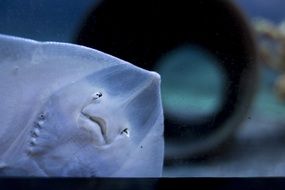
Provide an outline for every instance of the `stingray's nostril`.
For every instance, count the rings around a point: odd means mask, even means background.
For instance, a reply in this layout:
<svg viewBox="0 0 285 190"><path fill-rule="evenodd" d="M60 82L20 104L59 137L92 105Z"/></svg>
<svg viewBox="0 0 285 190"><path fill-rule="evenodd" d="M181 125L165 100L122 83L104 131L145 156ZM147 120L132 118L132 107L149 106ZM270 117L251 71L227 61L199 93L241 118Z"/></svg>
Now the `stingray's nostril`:
<svg viewBox="0 0 285 190"><path fill-rule="evenodd" d="M97 92L92 95L92 100L96 100L102 97L103 93L102 95L102 92Z"/></svg>
<svg viewBox="0 0 285 190"><path fill-rule="evenodd" d="M129 130L130 129L126 128L122 130L120 134L122 135L126 135L128 138L130 134L129 131Z"/></svg>

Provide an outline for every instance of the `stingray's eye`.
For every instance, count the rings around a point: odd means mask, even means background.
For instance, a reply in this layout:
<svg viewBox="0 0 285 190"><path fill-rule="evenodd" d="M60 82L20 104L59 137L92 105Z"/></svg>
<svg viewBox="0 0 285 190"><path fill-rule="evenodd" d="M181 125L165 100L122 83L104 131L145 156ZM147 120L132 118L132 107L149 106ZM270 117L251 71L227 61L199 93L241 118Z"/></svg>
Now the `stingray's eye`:
<svg viewBox="0 0 285 190"><path fill-rule="evenodd" d="M102 98L102 93L101 92L97 92L92 95L92 100L95 100L100 98L101 96Z"/></svg>
<svg viewBox="0 0 285 190"><path fill-rule="evenodd" d="M129 132L128 128L126 128L121 131L121 135L127 135L125 136L129 137Z"/></svg>

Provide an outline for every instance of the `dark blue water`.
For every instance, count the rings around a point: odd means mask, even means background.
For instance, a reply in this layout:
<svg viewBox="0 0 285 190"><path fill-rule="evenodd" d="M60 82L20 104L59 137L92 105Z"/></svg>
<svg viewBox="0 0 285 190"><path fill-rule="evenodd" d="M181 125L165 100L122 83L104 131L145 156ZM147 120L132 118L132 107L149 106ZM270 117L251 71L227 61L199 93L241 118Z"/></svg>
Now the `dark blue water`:
<svg viewBox="0 0 285 190"><path fill-rule="evenodd" d="M86 15L89 11L92 8L100 1L96 0L85 0L81 1L75 0L62 0L58 1L54 0L10 0L0 0L0 33L24 37L44 41L55 41L70 42L74 37L83 20L87 15Z"/></svg>
<svg viewBox="0 0 285 190"><path fill-rule="evenodd" d="M255 17L263 17L271 20L277 23L277 22L281 22L285 17L285 10L284 12L285 5L285 1L283 0L234 0L242 9L248 16L252 18Z"/></svg>

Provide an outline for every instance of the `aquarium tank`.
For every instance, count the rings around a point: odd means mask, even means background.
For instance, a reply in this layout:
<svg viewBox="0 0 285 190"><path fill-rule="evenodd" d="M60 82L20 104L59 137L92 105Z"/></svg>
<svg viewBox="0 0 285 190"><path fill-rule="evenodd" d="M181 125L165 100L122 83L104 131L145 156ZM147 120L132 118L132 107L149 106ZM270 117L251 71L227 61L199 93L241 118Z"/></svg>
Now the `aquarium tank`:
<svg viewBox="0 0 285 190"><path fill-rule="evenodd" d="M154 134L162 133L163 141L157 144L157 152L150 157L160 163L161 169L160 177L252 177L285 176L284 128L285 122L285 14L283 10L285 2L277 0L268 1L262 0L231 0L227 1L213 0L200 0L188 2L181 1L143 0L136 1L126 0L87 0L83 1L71 0L52 1L18 0L1 0L0 5L0 34L35 40L40 43L48 41L72 44L79 48L65 53L76 56L80 48L92 48L104 55L101 60L105 60L105 54L112 57L108 63L113 64L112 59L130 63L136 68L140 68L150 73L158 73L159 86L151 86L149 91L140 86L148 78L138 71L137 78L133 73L110 67L109 73L119 73L105 77L101 74L89 80L91 81L97 77L111 87L114 94L119 94L122 88L128 92L143 89L145 94L140 96L139 101L135 102L135 111L118 109L131 115L129 119L142 117L141 123L157 118L161 119L162 131L148 132ZM51 56L59 55L56 45L49 50ZM129 127L122 127L122 134L133 135ZM108 114L113 120L120 121L119 116L113 113ZM123 93L120 102L132 97ZM59 66L49 64L50 72ZM123 84L132 84L132 88L124 89ZM100 94L104 96L107 92L95 91L91 93ZM71 81L77 74L69 71ZM108 101L119 105L113 97ZM159 187L155 181L149 187ZM5 58L6 54L2 50L1 59ZM156 117L148 113L154 113L159 113ZM14 49L22 46L13 44ZM11 45L5 45L5 52ZM24 172L16 176L25 176ZM5 94L3 87L0 93ZM0 174L2 165L0 158ZM160 106L161 100L161 110L156 108ZM0 77L4 81L5 77Z"/></svg>

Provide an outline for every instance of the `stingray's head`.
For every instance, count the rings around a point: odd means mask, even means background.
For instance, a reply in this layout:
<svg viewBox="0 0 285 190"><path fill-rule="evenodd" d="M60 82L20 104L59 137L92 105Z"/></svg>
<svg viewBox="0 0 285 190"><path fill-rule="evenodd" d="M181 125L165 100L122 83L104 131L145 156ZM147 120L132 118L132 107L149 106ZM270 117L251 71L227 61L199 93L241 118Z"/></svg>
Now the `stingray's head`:
<svg viewBox="0 0 285 190"><path fill-rule="evenodd" d="M40 169L49 176L160 176L162 171L163 155L163 116L160 95L160 78L158 74L141 69L129 64L121 64L97 71L83 79L68 85L60 89L47 98L36 117L31 135L31 141L28 153L31 159L35 161Z"/></svg>

